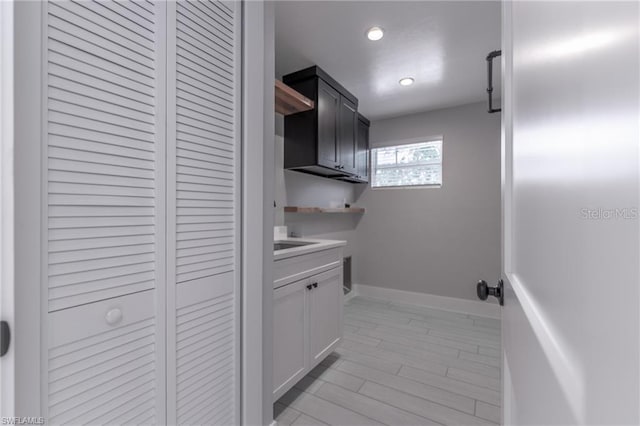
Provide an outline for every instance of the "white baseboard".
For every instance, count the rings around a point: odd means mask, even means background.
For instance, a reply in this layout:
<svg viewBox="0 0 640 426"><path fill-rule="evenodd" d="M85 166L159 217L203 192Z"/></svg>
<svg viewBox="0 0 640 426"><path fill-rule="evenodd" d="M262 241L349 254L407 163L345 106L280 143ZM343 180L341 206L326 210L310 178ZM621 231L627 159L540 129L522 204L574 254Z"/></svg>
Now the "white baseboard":
<svg viewBox="0 0 640 426"><path fill-rule="evenodd" d="M426 306L442 310L450 311L497 319L501 319L501 309L499 304L441 296L431 294L414 292L357 284L353 284L352 297L357 296L367 297L400 303Z"/></svg>
<svg viewBox="0 0 640 426"><path fill-rule="evenodd" d="M351 299L356 296L356 292L354 288L352 288L352 289L348 294L344 295L343 300L344 302L348 302Z"/></svg>

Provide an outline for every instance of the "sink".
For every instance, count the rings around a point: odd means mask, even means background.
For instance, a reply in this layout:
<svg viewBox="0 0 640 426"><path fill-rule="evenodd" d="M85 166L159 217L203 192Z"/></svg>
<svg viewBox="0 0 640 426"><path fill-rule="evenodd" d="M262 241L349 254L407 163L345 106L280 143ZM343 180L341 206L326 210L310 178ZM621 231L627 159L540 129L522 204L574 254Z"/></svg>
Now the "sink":
<svg viewBox="0 0 640 426"><path fill-rule="evenodd" d="M274 243L274 251L282 250L287 249L303 246L314 244L317 244L313 242L293 241L279 241L275 242Z"/></svg>

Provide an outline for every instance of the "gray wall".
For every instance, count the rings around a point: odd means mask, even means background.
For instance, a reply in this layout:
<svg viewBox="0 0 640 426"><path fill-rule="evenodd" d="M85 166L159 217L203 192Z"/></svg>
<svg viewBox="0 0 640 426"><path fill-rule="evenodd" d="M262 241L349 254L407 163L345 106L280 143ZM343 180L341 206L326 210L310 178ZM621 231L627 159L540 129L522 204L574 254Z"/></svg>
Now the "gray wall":
<svg viewBox="0 0 640 426"><path fill-rule="evenodd" d="M488 114L484 102L468 105L374 122L371 128L371 147L392 145L399 141L421 137L443 136L443 184L441 188L407 189L366 189L356 201L367 209L355 231L354 283L475 300L475 283L482 278L493 284L500 276L500 159L501 154L500 119L499 114Z"/></svg>
<svg viewBox="0 0 640 426"><path fill-rule="evenodd" d="M344 255L352 255L355 249L354 245L356 228L362 215L356 214L312 214L284 213L283 206L322 207L331 207L333 203L354 203L358 186L362 186L283 169L284 155L283 122L282 116L276 115L276 122L275 184L276 192L275 226L284 225L288 226L289 232L294 232L297 236L326 239L345 240L347 244Z"/></svg>

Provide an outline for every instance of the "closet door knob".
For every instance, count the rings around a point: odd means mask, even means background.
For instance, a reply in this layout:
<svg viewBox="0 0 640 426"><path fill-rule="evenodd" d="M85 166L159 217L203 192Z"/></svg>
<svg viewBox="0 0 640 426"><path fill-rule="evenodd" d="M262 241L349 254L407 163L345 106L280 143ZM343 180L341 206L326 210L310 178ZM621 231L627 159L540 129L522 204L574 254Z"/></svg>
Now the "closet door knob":
<svg viewBox="0 0 640 426"><path fill-rule="evenodd" d="M119 323L122 319L123 315L121 309L117 308L115 308L108 311L105 316L105 319L108 325L115 325Z"/></svg>
<svg viewBox="0 0 640 426"><path fill-rule="evenodd" d="M489 296L493 296L497 298L501 307L504 303L504 287L503 280L499 279L497 287L492 287L488 286L487 282L481 279L477 284L477 295L480 300L487 300Z"/></svg>
<svg viewBox="0 0 640 426"><path fill-rule="evenodd" d="M311 284L310 284L305 287L309 290L311 290L313 288Z"/></svg>
<svg viewBox="0 0 640 426"><path fill-rule="evenodd" d="M10 328L8 322L3 320L4 321L0 321L0 357L5 355L8 352L10 344L11 336Z"/></svg>
<svg viewBox="0 0 640 426"><path fill-rule="evenodd" d="M314 288L317 288L318 287L318 283L314 283L312 284Z"/></svg>

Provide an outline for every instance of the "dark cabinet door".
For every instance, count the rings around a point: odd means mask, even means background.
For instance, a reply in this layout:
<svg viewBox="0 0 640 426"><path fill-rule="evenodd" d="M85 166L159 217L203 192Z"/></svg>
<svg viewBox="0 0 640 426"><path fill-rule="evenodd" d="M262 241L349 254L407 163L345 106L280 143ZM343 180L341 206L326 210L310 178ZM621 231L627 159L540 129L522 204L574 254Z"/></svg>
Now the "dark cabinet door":
<svg viewBox="0 0 640 426"><path fill-rule="evenodd" d="M370 155L369 144L369 125L362 120L358 120L358 131L356 155L356 174L359 181L365 182L369 182L369 169L370 165L369 159Z"/></svg>
<svg viewBox="0 0 640 426"><path fill-rule="evenodd" d="M358 115L356 105L345 97L341 97L340 102L340 111L338 140L340 169L347 174L356 175L356 154Z"/></svg>
<svg viewBox="0 0 640 426"><path fill-rule="evenodd" d="M318 79L317 114L317 126L318 137L317 144L318 156L317 160L319 165L336 169L340 169L340 155L338 147L338 142L340 102L341 96L336 90L320 79Z"/></svg>

